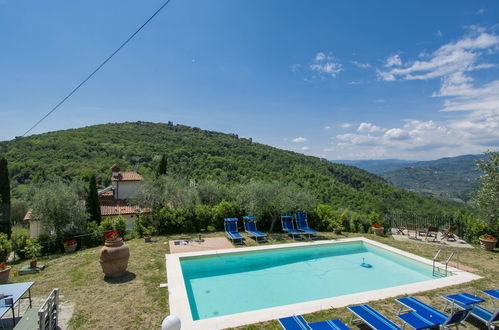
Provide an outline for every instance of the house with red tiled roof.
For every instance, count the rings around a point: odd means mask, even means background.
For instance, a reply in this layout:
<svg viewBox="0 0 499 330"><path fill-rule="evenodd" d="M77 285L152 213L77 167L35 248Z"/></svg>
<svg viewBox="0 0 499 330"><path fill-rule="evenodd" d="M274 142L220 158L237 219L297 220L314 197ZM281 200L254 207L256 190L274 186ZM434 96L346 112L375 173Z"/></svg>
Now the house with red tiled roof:
<svg viewBox="0 0 499 330"><path fill-rule="evenodd" d="M127 222L127 230L132 230L136 219L141 214L150 213L149 209L140 208L139 206L129 204L129 200L133 195L138 186L144 179L140 174L134 171L122 171L118 165L111 166L111 186L99 191L100 210L102 218L110 217L112 218L122 216ZM31 208L25 215L24 220L29 222L30 237L38 237L42 231L41 222L33 218Z"/></svg>
<svg viewBox="0 0 499 330"><path fill-rule="evenodd" d="M122 171L118 165L113 165L111 168L111 186L99 192L100 208L102 218L109 217L115 217L122 216L127 222L127 229L132 231L134 222L140 214L151 212L147 209L143 209L136 205L129 204L129 200L133 195L140 184L144 179L140 174L134 171Z"/></svg>

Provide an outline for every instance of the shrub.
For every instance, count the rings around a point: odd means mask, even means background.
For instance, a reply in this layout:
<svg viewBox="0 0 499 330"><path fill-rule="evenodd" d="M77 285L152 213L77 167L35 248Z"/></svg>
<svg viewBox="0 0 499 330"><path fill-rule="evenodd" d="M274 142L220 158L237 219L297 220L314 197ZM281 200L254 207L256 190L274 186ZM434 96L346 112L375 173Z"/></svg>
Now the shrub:
<svg viewBox="0 0 499 330"><path fill-rule="evenodd" d="M146 216L144 215L140 215L134 223L132 233L136 238L144 236L144 231L146 227Z"/></svg>
<svg viewBox="0 0 499 330"><path fill-rule="evenodd" d="M368 216L369 221L370 225L377 224L381 223L380 222L380 216L379 214L375 212L371 212Z"/></svg>
<svg viewBox="0 0 499 330"><path fill-rule="evenodd" d="M161 234L179 233L180 229L180 222L184 219L179 219L174 209L166 206L159 211L159 224L158 229Z"/></svg>
<svg viewBox="0 0 499 330"><path fill-rule="evenodd" d="M59 251L60 247L58 246L58 242L55 236L53 236L47 233L41 233L38 237L38 242L41 246L41 253L44 255L55 253ZM26 255L25 258L27 257Z"/></svg>
<svg viewBox="0 0 499 330"><path fill-rule="evenodd" d="M21 259L25 259L25 255L22 251L25 247L29 238L30 234L29 235L29 230L25 228L17 226L13 226L12 229L11 237L12 247L13 249L16 253Z"/></svg>
<svg viewBox="0 0 499 330"><path fill-rule="evenodd" d="M109 231L116 230L119 234L120 236L124 238L126 234L127 225L127 221L121 216L119 216L115 218L110 218L110 217L103 219L99 227L99 230L102 234Z"/></svg>
<svg viewBox="0 0 499 330"><path fill-rule="evenodd" d="M91 221L87 223L86 227L86 231L87 235L83 236L80 238L80 242L82 247L93 247L101 245L104 239L99 229L99 226L96 221Z"/></svg>
<svg viewBox="0 0 499 330"><path fill-rule="evenodd" d="M336 218L334 224L335 227L334 228L338 229L341 231L345 230L346 226L349 222L348 218L348 214L344 211L337 217Z"/></svg>
<svg viewBox="0 0 499 330"><path fill-rule="evenodd" d="M0 262L5 262L7 259L9 255L12 250L12 245L8 238L7 234L3 233L0 233Z"/></svg>
<svg viewBox="0 0 499 330"><path fill-rule="evenodd" d="M465 223L465 230L466 228L465 235L469 242L474 243L478 243L479 241L479 237L489 232L490 228L486 224L481 221L471 217Z"/></svg>
<svg viewBox="0 0 499 330"><path fill-rule="evenodd" d="M224 200L215 206L213 210L214 211L213 218L213 226L218 230L224 230L224 218L230 218L234 217L241 218L242 214L241 209L237 203L233 202L228 202Z"/></svg>
<svg viewBox="0 0 499 330"><path fill-rule="evenodd" d="M198 227L198 232L200 231L199 229L203 229L207 231L209 226L212 222L213 216L213 208L208 205L196 205L194 209L194 211L196 219L196 223Z"/></svg>
<svg viewBox="0 0 499 330"><path fill-rule="evenodd" d="M42 246L38 241L37 239L29 239L27 243L25 248L23 250L26 256L32 260L37 260L37 258L41 255L42 251Z"/></svg>
<svg viewBox="0 0 499 330"><path fill-rule="evenodd" d="M179 221L180 227L180 231L184 233L184 232L189 233L195 232L199 232L199 227L200 227L196 219L195 211L193 206L183 208L175 210L175 212L176 216L182 221Z"/></svg>

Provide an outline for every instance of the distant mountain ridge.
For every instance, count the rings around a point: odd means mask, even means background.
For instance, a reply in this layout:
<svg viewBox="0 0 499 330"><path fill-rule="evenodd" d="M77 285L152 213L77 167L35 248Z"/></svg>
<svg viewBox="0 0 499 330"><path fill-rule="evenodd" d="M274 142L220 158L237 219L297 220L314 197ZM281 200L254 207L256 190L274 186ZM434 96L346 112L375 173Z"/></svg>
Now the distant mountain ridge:
<svg viewBox="0 0 499 330"><path fill-rule="evenodd" d="M396 186L413 191L443 199L450 199L462 202L466 202L470 200L473 194L478 188L478 179L482 173L476 168L476 162L487 157L486 155L481 154L477 155L465 155L454 157L448 157L430 161L422 161L416 162L393 159L381 160L345 161L335 161L361 168L369 172L379 175L386 180Z"/></svg>
<svg viewBox="0 0 499 330"><path fill-rule="evenodd" d="M331 162L335 163L353 166L357 167L369 172L378 175L387 172L410 166L416 162L410 160L388 159L384 159L382 160L334 160Z"/></svg>

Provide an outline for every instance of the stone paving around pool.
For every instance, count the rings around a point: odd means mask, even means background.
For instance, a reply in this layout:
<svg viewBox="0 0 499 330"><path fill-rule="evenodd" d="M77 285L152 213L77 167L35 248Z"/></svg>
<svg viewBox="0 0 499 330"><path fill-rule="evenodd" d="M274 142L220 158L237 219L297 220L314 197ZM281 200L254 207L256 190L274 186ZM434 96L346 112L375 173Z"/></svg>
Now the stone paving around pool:
<svg viewBox="0 0 499 330"><path fill-rule="evenodd" d="M177 240L170 240L169 243L170 250L170 254L189 252L200 251L214 250L229 249L234 248L232 244L224 237L212 237L210 238L203 238L201 242L195 238L191 239Z"/></svg>
<svg viewBox="0 0 499 330"><path fill-rule="evenodd" d="M414 236L414 231L411 231L411 236L408 235L407 230L403 230L404 234L405 235L397 234L397 231L394 227L392 230L392 236L395 240L402 241L411 241L439 246L451 247L468 248L473 248L473 246L469 244L455 235L456 240L452 240L441 239L441 232L438 232L436 239L434 236L428 237L418 234L416 239Z"/></svg>

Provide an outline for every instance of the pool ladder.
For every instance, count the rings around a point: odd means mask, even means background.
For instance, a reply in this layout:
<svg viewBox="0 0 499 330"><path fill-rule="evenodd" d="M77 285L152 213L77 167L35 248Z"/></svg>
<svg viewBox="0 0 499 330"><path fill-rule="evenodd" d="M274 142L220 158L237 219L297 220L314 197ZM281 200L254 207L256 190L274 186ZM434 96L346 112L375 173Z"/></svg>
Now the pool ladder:
<svg viewBox="0 0 499 330"><path fill-rule="evenodd" d="M448 265L454 255L457 257L457 252L453 250L447 259L443 264L445 265L445 273L443 274L442 275L441 268L437 266L437 259L442 250L443 249L439 249L433 259L433 276L436 277L440 277L445 276L445 278L448 274ZM456 265L457 267L458 265L458 261Z"/></svg>

